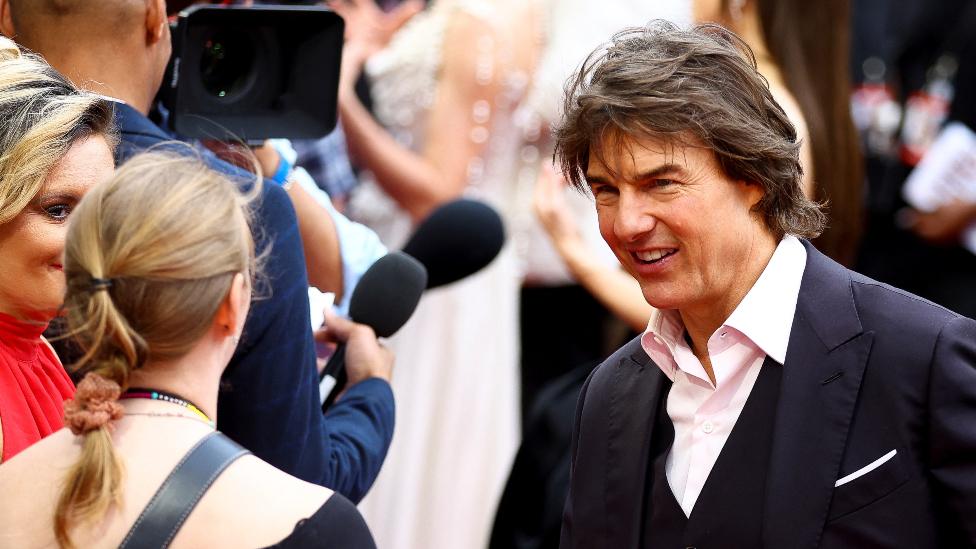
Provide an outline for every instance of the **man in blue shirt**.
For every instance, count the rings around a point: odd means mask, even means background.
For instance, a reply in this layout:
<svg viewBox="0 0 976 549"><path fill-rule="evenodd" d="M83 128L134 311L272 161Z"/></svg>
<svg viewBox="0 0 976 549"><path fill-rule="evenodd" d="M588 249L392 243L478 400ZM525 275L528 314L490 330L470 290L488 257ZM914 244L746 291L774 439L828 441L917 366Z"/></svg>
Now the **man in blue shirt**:
<svg viewBox="0 0 976 549"><path fill-rule="evenodd" d="M266 298L257 300L251 310L238 350L226 373L220 397L218 414L219 428L261 458L295 476L339 491L355 502L363 497L378 473L392 438L394 419L393 395L388 382L391 364L383 361L346 359L350 383L343 397L323 416L320 409L313 339L309 319L306 265L295 210L286 190L266 180L256 209L257 243L268 251ZM79 86L116 100L116 121L120 131L119 161L147 148L160 146L173 139L146 117L160 85L171 51L165 0L0 0L0 31L42 55ZM215 170L244 176L241 171L209 154L205 159ZM363 329L354 331L357 345L376 346L375 335Z"/></svg>

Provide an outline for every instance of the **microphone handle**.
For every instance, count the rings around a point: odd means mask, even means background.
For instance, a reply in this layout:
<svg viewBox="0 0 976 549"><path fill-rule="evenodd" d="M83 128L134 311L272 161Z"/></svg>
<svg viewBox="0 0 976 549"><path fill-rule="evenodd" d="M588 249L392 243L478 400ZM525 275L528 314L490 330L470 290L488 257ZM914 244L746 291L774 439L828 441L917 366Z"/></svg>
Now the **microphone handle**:
<svg viewBox="0 0 976 549"><path fill-rule="evenodd" d="M342 391L347 383L348 379L345 367L345 356L346 346L345 342L341 342L327 362L320 378L320 391L323 391L323 384L333 382L329 380L334 380L334 384L322 401L322 411L325 412L334 402L337 397Z"/></svg>

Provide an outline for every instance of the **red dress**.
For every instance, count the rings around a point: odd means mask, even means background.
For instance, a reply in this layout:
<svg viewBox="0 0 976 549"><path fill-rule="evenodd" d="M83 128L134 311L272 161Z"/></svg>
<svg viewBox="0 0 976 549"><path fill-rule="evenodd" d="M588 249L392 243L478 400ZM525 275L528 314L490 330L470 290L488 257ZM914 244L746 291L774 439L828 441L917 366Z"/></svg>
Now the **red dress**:
<svg viewBox="0 0 976 549"><path fill-rule="evenodd" d="M46 325L24 323L10 316L0 313L0 421L2 425L3 445L2 462L6 461L35 442L62 428L64 411L63 403L74 395L75 388L56 355L40 337Z"/></svg>

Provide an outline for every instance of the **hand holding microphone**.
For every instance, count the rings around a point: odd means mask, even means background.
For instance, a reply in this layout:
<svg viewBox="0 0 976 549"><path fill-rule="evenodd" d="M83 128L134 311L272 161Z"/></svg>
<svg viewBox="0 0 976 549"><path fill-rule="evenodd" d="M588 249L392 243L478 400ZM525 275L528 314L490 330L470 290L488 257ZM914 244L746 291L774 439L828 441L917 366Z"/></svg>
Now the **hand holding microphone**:
<svg viewBox="0 0 976 549"><path fill-rule="evenodd" d="M343 328L347 328L348 339L338 345L335 352L329 359L320 377L320 392L324 411L331 405L349 381L356 382L353 376L362 375L370 378L373 364L383 364L382 353L372 347L379 345L374 338L391 336L403 326L413 313L427 284L427 271L417 260L401 252L392 252L376 261L363 275L350 298L349 315L353 323L341 324L338 331L332 330L333 336L341 336ZM363 359L366 364L352 363Z"/></svg>
<svg viewBox="0 0 976 549"><path fill-rule="evenodd" d="M394 359L393 353L379 342L375 333L372 328L364 324L358 324L340 316L329 314L327 320L325 328L315 334L317 340L329 343L340 344L345 344L345 366L348 378L348 384L353 385L368 378L375 377L390 381Z"/></svg>

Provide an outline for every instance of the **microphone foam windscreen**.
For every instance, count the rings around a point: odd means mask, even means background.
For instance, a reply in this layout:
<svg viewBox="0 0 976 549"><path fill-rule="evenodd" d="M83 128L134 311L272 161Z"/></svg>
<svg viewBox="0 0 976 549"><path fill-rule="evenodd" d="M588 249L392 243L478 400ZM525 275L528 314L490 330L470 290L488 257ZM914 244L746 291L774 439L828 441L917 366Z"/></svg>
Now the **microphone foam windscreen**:
<svg viewBox="0 0 976 549"><path fill-rule="evenodd" d="M350 299L349 315L352 320L372 327L378 337L389 337L401 328L412 315L427 284L427 272L422 264L408 255L401 252L392 252L377 260L362 276L356 286Z"/></svg>
<svg viewBox="0 0 976 549"><path fill-rule="evenodd" d="M487 266L498 254L505 241L504 225L496 210L481 202L467 199L460 199L448 203L438 208L421 223L403 249L426 267L428 274L428 288L438 287L464 278Z"/></svg>

